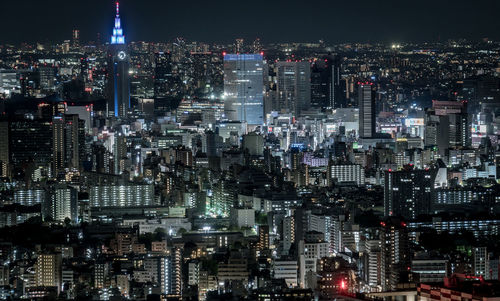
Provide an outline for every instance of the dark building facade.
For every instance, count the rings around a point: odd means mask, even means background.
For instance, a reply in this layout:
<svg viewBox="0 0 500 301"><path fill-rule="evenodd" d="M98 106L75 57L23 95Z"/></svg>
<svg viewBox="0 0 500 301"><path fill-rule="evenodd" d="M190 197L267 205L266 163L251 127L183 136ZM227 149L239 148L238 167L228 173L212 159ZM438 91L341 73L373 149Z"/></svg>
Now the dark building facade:
<svg viewBox="0 0 500 301"><path fill-rule="evenodd" d="M385 171L384 200L384 211L386 216L401 216L408 219L413 219L422 214L428 214L431 212L432 196L436 174L436 170L412 170L390 171Z"/></svg>

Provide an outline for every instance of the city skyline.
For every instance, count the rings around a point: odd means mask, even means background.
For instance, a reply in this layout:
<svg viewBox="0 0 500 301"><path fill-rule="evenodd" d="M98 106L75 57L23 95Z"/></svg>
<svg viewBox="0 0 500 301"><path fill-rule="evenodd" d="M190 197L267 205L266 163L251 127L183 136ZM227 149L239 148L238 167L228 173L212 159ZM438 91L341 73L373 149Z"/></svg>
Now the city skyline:
<svg viewBox="0 0 500 301"><path fill-rule="evenodd" d="M455 1L453 6L423 1L411 5L394 1L343 3L281 1L164 3L159 1L71 2L26 0L22 18L9 28L22 39L29 39L26 28L43 40L40 31L51 35L47 42L17 45L0 43L0 300L151 301L390 301L500 301L500 40L486 39L404 43L412 32L429 40L443 32L478 35L497 27L488 19L495 5ZM391 38L388 42L331 44L336 38ZM85 37L102 23L106 27L95 42ZM82 16L93 22L91 26L80 22ZM279 43L308 38L310 42ZM159 36L170 42L150 42ZM206 43L207 38L226 42ZM413 22L416 17L429 22Z"/></svg>
<svg viewBox="0 0 500 301"><path fill-rule="evenodd" d="M500 9L500 2L483 0L477 1L421 1L413 4L390 0L379 3L372 1L362 0L354 3L344 2L332 4L321 0L306 2L294 1L285 3L281 1L269 3L258 0L249 5L220 2L217 5L202 1L196 1L188 5L176 2L149 1L137 1L123 0L122 5L122 14L129 41L143 41L166 42L178 37L199 41L225 43L237 38L252 39L259 38L266 42L310 42L322 39L330 43L357 42L402 42L443 41L449 39L462 39L479 40L484 38L499 39L496 30L500 24L494 13ZM83 40L95 40L98 32L101 37L109 36L110 23L108 17L113 9L113 1L93 0L68 4L60 0L54 0L49 4L33 0L27 0L20 2L10 1L6 2L0 16L0 43L10 43L60 41L70 38L71 29L80 29ZM14 24L16 31L11 30Z"/></svg>

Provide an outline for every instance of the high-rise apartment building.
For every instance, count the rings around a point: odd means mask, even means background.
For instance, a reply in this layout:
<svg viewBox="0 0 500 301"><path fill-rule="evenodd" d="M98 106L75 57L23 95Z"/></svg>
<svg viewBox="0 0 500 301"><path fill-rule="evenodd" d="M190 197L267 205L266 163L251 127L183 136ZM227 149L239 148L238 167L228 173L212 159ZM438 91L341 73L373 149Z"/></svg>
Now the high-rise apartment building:
<svg viewBox="0 0 500 301"><path fill-rule="evenodd" d="M46 200L42 204L42 210L44 218L50 218L55 221L65 221L66 218L74 222L78 222L78 206L77 191L73 188L66 185L57 185L51 188L50 191L46 197Z"/></svg>
<svg viewBox="0 0 500 301"><path fill-rule="evenodd" d="M328 170L328 177L331 182L342 183L350 182L355 184L359 186L365 184L365 173L364 169L361 165L357 164L347 164L330 164Z"/></svg>
<svg viewBox="0 0 500 301"><path fill-rule="evenodd" d="M52 120L53 152L52 163L53 173L56 174L61 171L63 171L66 166L65 161L66 163L65 156L66 153L65 148L66 144L65 143L65 123L64 116L55 116Z"/></svg>
<svg viewBox="0 0 500 301"><path fill-rule="evenodd" d="M395 218L391 218L381 223L380 235L381 247L381 283L383 291L391 291L396 289L399 282L408 282L408 274L411 267L410 265L411 261L409 249L408 230L405 222Z"/></svg>
<svg viewBox="0 0 500 301"><path fill-rule="evenodd" d="M13 202L24 206L31 206L42 203L46 200L47 191L44 189L21 189L14 191L13 200Z"/></svg>
<svg viewBox="0 0 500 301"><path fill-rule="evenodd" d="M269 235L269 226L267 225L259 225L258 230L258 235L259 239L258 241L257 248L258 250L262 250L269 249L270 244Z"/></svg>
<svg viewBox="0 0 500 301"><path fill-rule="evenodd" d="M380 269L382 261L381 258L381 241L377 239L369 239L365 241L365 251L363 254L364 258L364 268L363 272L364 280L371 288L376 288L381 285L381 274Z"/></svg>
<svg viewBox="0 0 500 301"><path fill-rule="evenodd" d="M62 259L61 254L40 254L37 259L35 267L35 280L36 286L41 287L56 287L59 292L61 288L61 263Z"/></svg>
<svg viewBox="0 0 500 301"><path fill-rule="evenodd" d="M1 122L0 123L0 177L8 177L9 173L10 164L9 143L9 124L7 121L3 121Z"/></svg>
<svg viewBox="0 0 500 301"><path fill-rule="evenodd" d="M376 128L376 118L375 95L374 91L373 84L369 82L365 82L363 83L359 83L358 94L359 118L359 136L363 138L371 138L375 136Z"/></svg>
<svg viewBox="0 0 500 301"><path fill-rule="evenodd" d="M150 206L154 205L154 189L153 185L139 184L118 184L114 185L106 185L90 186L89 197L91 207L119 207L142 206Z"/></svg>

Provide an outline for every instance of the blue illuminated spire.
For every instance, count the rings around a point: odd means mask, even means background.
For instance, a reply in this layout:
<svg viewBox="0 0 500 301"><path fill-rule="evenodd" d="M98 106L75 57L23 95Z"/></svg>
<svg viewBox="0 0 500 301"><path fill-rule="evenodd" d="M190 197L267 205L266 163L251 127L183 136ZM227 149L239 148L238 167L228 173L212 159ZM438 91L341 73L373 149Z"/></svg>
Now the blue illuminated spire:
<svg viewBox="0 0 500 301"><path fill-rule="evenodd" d="M113 29L113 34L111 37L111 44L125 44L125 38L123 34L123 29L121 28L121 24L119 12L119 2L116 2L116 10L115 25Z"/></svg>

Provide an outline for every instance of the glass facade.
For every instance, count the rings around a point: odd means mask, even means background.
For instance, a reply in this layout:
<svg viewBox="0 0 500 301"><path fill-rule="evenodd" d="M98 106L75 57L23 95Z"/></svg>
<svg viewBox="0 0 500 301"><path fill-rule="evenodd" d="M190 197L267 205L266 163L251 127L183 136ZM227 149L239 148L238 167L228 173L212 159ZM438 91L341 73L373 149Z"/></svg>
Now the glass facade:
<svg viewBox="0 0 500 301"><path fill-rule="evenodd" d="M224 54L224 93L225 101L224 110L226 118L233 121L245 121L250 125L262 125L264 112L263 99L263 66L264 68L263 56L259 54Z"/></svg>

